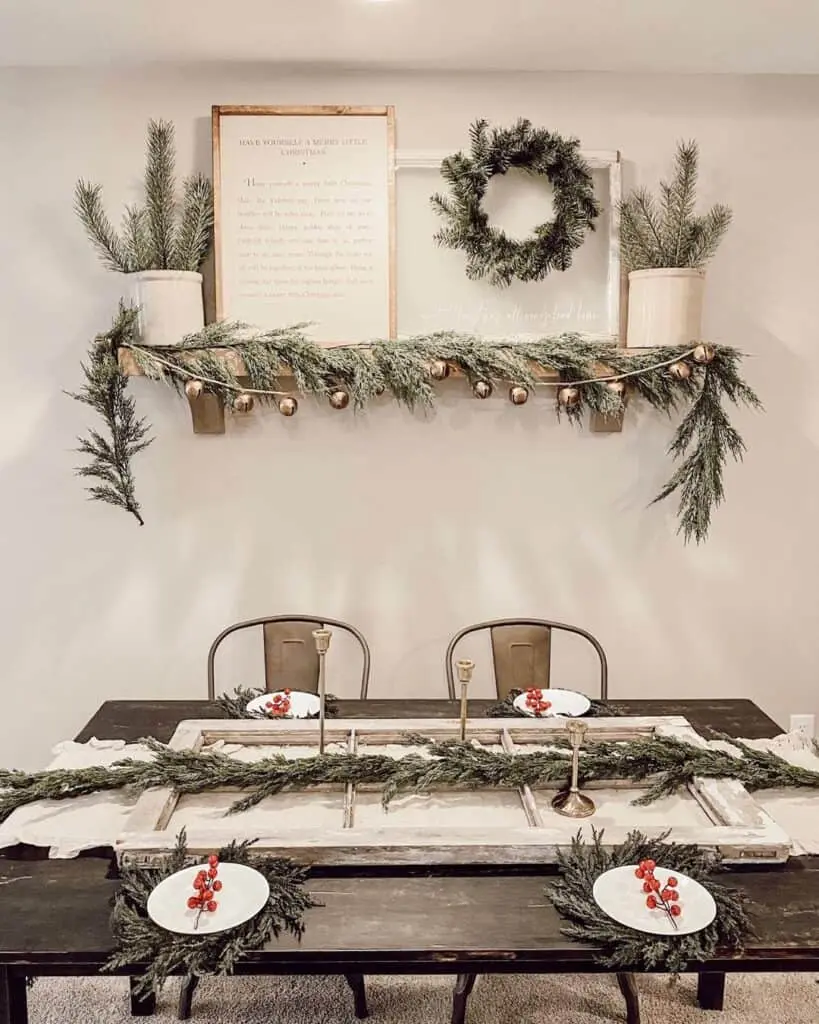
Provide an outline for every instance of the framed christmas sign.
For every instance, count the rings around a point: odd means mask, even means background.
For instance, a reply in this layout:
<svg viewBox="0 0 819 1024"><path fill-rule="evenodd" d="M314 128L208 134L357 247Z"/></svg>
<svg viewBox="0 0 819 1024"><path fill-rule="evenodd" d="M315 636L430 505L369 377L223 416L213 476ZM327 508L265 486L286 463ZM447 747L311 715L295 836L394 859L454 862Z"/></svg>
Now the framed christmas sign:
<svg viewBox="0 0 819 1024"><path fill-rule="evenodd" d="M309 321L313 340L338 343L396 336L394 156L395 150L395 118L392 106L213 106L212 111L213 171L215 215L216 309L218 320L238 321L260 329L272 329Z"/></svg>

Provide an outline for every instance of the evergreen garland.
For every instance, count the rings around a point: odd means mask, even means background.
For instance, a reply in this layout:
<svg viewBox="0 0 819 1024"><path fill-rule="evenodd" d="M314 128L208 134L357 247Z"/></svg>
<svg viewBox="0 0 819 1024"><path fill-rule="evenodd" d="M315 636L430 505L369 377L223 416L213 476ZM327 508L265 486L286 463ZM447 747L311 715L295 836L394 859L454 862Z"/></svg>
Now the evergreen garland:
<svg viewBox="0 0 819 1024"><path fill-rule="evenodd" d="M512 688L506 698L492 705L484 714L488 717L515 717L528 718L532 717L517 708L514 704L515 699L526 691ZM582 717L619 717L624 714L606 701L591 699L589 710Z"/></svg>
<svg viewBox="0 0 819 1024"><path fill-rule="evenodd" d="M236 395L248 391L264 403L288 392L281 378L291 373L296 391L325 397L340 387L347 391L355 408L362 409L386 393L410 409L434 407L435 389L429 366L437 360L461 371L470 383L486 379L498 385L544 388L554 396L559 388L541 378L557 373L561 382L581 381L578 404L566 408L555 399L556 412L579 424L587 412L612 416L624 412L624 396L601 378L600 366L606 366L608 376L625 377L628 387L652 407L668 414L687 406L669 450L678 466L655 502L679 492L679 530L686 540L704 541L710 527L712 511L724 499L723 470L729 456L740 461L745 450L744 442L727 417L726 404L760 408L760 401L740 375L741 352L726 346L713 347L713 359L703 364L690 359L693 350L682 347L663 347L630 352L612 344L602 344L571 334L527 342L490 342L474 335L440 332L402 340L324 348L306 338L304 324L260 333L226 322L210 325L178 346L147 348L138 344L134 312L122 308L110 331L95 341L90 359L107 357L100 365L104 386L123 391L128 382L107 358L118 346L129 351L144 374L181 392L188 381L199 380L229 408ZM91 496L134 510L130 456L146 445L128 448L133 427L133 405L130 422L120 413L109 414L110 399L102 388L89 399L74 395L100 411L108 424L123 485ZM691 376L679 380L667 368L676 361L687 361ZM94 443L87 453L96 458L99 435L92 435ZM96 475L90 470L80 470L81 475Z"/></svg>
<svg viewBox="0 0 819 1024"><path fill-rule="evenodd" d="M226 718L235 719L277 720L286 719L292 719L292 714L271 716L259 711L249 711L247 707L250 701L268 692L262 689L244 688L240 686L235 688L232 694L223 693L216 698L216 703ZM325 716L334 717L338 715L337 698L330 694L325 694ZM319 712L305 717L308 719L319 719Z"/></svg>
<svg viewBox="0 0 819 1024"><path fill-rule="evenodd" d="M249 921L220 933L196 935L175 934L155 924L147 914L147 899L160 881L179 870L199 863L201 858L189 856L184 828L177 838L177 845L164 864L150 867L122 867L112 918L112 929L118 949L104 967L104 971L116 971L147 964L135 987L138 993L158 992L170 975L181 972L187 980L209 974L231 974L239 960L250 952L261 948L287 930L298 938L304 933L303 916L306 910L318 906L303 888L307 871L289 859L254 855L251 849L253 842L234 842L216 852L221 862L248 865L262 873L270 886L270 894L264 907Z"/></svg>
<svg viewBox="0 0 819 1024"><path fill-rule="evenodd" d="M718 950L738 951L751 931L744 896L736 890L715 883L710 877L719 864L714 854L694 846L666 842L669 832L651 841L638 831L631 832L625 843L610 850L603 847L603 832L592 828L592 842L584 843L578 834L568 852L559 854L560 877L547 891L548 897L567 923L561 930L569 937L599 947L599 961L611 970L659 970L674 973L683 972L691 963L702 963L712 958ZM635 865L645 859L653 859L661 866L688 875L706 888L714 899L717 909L715 920L703 930L687 935L657 936L632 929L613 920L597 904L592 895L594 883L603 872L623 865ZM635 901L641 898L635 886Z"/></svg>
<svg viewBox="0 0 819 1024"><path fill-rule="evenodd" d="M447 222L434 238L439 244L464 251L467 257L466 274L471 280L487 277L494 286L508 286L513 280L540 281L553 270L566 271L571 265L573 253L585 240L586 231L594 229L600 206L595 196L591 171L581 156L578 139L567 139L543 129L535 129L529 120L520 119L509 129L490 128L487 120L479 119L470 128L471 151L469 155L460 152L443 160L440 172L450 187L450 195L436 194L430 199L434 208ZM491 226L482 205L491 178L498 174L506 174L511 168L519 168L531 174L545 177L554 190L554 220L535 226L532 237L523 241L512 240L499 228Z"/></svg>
<svg viewBox="0 0 819 1024"><path fill-rule="evenodd" d="M399 793L421 793L444 787L489 788L539 787L549 783L565 784L570 774L571 752L567 743L556 737L546 749L524 754L499 753L469 742L453 740L437 741L407 735L407 741L426 745L428 756L409 755L400 759L378 754L329 753L291 760L278 755L246 763L218 751L174 750L152 739L144 740L154 754L152 761L123 760L106 767L48 770L40 772L0 771L0 824L17 808L44 799L65 800L92 793L125 789L135 792L157 787L169 787L184 795L216 789L236 789L245 794L231 806L229 813L245 810L284 790L307 788L322 785L379 784L385 806ZM596 741L583 747L580 758L580 781L629 780L645 787L645 793L634 802L645 805L685 788L697 778L736 779L750 791L786 787L819 788L819 773L790 764L776 754L755 750L737 740L722 736L736 751L695 747L672 737L653 736L618 742Z"/></svg>
<svg viewBox="0 0 819 1024"><path fill-rule="evenodd" d="M79 452L89 459L87 464L76 469L77 476L98 481L86 489L91 499L101 501L122 508L130 513L143 525L139 502L136 498L131 462L134 456L149 446L153 439L147 437L150 429L144 418L137 418L133 398L127 394L128 378L119 368L118 349L134 336L137 311L120 306L120 311L110 331L96 337L91 347L87 364L82 364L85 383L78 393L69 393L71 397L91 407L103 418L108 436L104 436L97 430L89 429L87 436L79 438Z"/></svg>

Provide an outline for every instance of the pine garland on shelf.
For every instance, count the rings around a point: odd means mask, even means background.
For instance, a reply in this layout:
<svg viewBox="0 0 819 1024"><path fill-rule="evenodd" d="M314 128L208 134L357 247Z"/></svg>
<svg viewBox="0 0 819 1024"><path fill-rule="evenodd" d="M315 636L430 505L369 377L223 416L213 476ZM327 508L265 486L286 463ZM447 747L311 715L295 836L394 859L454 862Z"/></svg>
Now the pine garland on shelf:
<svg viewBox="0 0 819 1024"><path fill-rule="evenodd" d="M206 935L174 934L155 924L148 915L146 907L149 895L159 882L175 872L198 863L199 859L188 854L184 828L177 838L177 845L162 867L122 867L112 918L112 929L118 948L103 969L110 972L146 965L144 973L135 980L137 993L158 992L170 975L181 972L187 979L208 975L231 974L239 960L248 953L261 948L285 931L301 938L304 929L303 918L305 911L317 905L305 891L306 870L289 859L254 855L251 842L234 842L217 852L220 862L251 866L262 873L270 886L270 894L264 907L249 921L223 932Z"/></svg>
<svg viewBox="0 0 819 1024"><path fill-rule="evenodd" d="M93 343L91 361L96 387L77 396L102 414L112 439L107 443L94 431L83 448L95 461L79 473L100 478L104 485L90 496L122 506L141 520L133 489L130 458L144 447L146 424L134 419L132 399L121 399L128 381L115 365L117 348L127 350L143 374L191 396L211 391L225 406L246 410L253 401L277 402L281 411L291 416L297 407L293 392L328 397L336 409L350 402L358 410L387 394L409 409L434 407L436 382L456 369L462 372L478 397L486 397L494 386L508 386L513 401L541 388L554 395L556 413L578 424L586 412L614 416L623 412L629 391L665 414L687 407L669 450L678 466L655 501L679 494L679 530L687 540L705 540L713 511L724 498L723 472L728 456L741 461L746 445L727 417L726 404L761 407L757 396L740 375L741 353L733 347L704 345L629 351L571 334L525 342L490 342L473 335L440 332L401 340L323 348L304 334L305 324L260 333L230 322L213 324L174 347L145 347L138 343L134 311L121 308L112 328ZM284 374L291 374L293 387L285 387Z"/></svg>
<svg viewBox="0 0 819 1024"><path fill-rule="evenodd" d="M400 793L417 793L448 786L518 788L524 785L536 788L548 783L564 784L569 777L571 753L567 743L557 740L550 748L527 754L499 753L471 743L453 740L439 741L407 736L408 741L427 746L427 757L412 754L402 757L332 753L291 760L276 755L247 763L217 751L174 750L153 740L145 740L155 756L149 762L126 759L106 767L49 770L32 774L16 771L0 771L0 824L17 808L42 799L65 800L92 793L124 789L139 792L155 787L170 787L185 795L215 789L234 788L244 793L228 813L246 810L285 789L297 789L329 784L363 783L381 785L384 805ZM628 780L645 785L645 792L635 803L645 805L685 788L697 778L737 779L749 790L790 787L819 788L819 773L795 766L773 753L758 751L728 737L717 737L730 743L736 752L696 747L671 737L654 736L621 742L592 742L582 749L580 760L581 783L597 780Z"/></svg>
<svg viewBox="0 0 819 1024"><path fill-rule="evenodd" d="M234 719L278 720L293 718L290 714L270 716L261 712L248 711L247 705L253 700L267 692L261 689L245 688L240 686L235 688L232 694L224 693L216 697L216 703L227 718ZM337 699L334 695L325 694L325 714L329 717L336 717L338 713ZM319 719L319 713L306 716L310 719Z"/></svg>
<svg viewBox="0 0 819 1024"><path fill-rule="evenodd" d="M638 831L630 833L625 843L610 850L603 847L603 832L592 828L592 842L583 842L579 836L573 840L571 850L559 856L560 878L547 889L548 897L567 923L561 931L569 937L600 948L599 959L608 969L655 970L680 973L691 963L702 963L713 958L717 950L739 950L751 931L745 899L737 890L715 883L711 877L718 865L714 854L694 846L667 842L668 833L651 841ZM624 865L635 865L646 859L652 859L662 866L688 875L706 888L715 900L717 911L714 921L701 931L686 935L657 936L637 931L615 921L600 908L592 895L594 884L602 872Z"/></svg>

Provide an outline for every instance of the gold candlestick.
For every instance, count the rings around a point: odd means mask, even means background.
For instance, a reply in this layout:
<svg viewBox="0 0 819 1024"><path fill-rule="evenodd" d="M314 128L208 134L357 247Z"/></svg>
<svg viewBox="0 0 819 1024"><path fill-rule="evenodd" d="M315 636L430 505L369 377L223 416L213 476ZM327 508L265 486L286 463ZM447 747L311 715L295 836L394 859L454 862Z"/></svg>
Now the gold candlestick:
<svg viewBox="0 0 819 1024"><path fill-rule="evenodd" d="M332 631L325 629L317 629L312 633L319 658L319 698L320 702L319 715L319 754L323 754L325 746L325 710L326 688L326 654L329 648Z"/></svg>
<svg viewBox="0 0 819 1024"><path fill-rule="evenodd" d="M460 736L461 742L466 742L467 700L467 694L468 686L471 680L475 665L471 660L459 660L456 664L459 679L461 686L460 711Z"/></svg>
<svg viewBox="0 0 819 1024"><path fill-rule="evenodd" d="M578 818L590 816L595 810L595 804L590 798L580 792L578 786L579 764L579 752L588 726L583 722L570 719L567 723L567 730L569 734L572 746L571 784L569 789L558 794L552 801L552 807L556 812L565 816Z"/></svg>

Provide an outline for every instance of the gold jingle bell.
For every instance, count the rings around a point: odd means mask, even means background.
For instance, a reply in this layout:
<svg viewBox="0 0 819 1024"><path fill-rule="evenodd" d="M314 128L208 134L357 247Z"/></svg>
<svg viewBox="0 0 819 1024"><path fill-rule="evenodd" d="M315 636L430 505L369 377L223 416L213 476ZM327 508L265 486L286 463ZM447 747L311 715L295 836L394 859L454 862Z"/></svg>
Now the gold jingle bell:
<svg viewBox="0 0 819 1024"><path fill-rule="evenodd" d="M482 400L490 397L493 392L493 386L491 382L486 380L481 379L474 382L472 386L473 393L475 397Z"/></svg>
<svg viewBox="0 0 819 1024"><path fill-rule="evenodd" d="M233 410L239 413L249 413L253 408L255 403L254 398L251 394L245 393L240 393L233 401Z"/></svg>
<svg viewBox="0 0 819 1024"><path fill-rule="evenodd" d="M509 394L509 399L512 404L517 405L523 405L528 401L529 395L528 388L518 385L510 387Z"/></svg>
<svg viewBox="0 0 819 1024"><path fill-rule="evenodd" d="M204 391L204 384L201 380L195 379L190 379L185 385L185 392L188 399L194 400L200 397Z"/></svg>
<svg viewBox="0 0 819 1024"><path fill-rule="evenodd" d="M350 397L347 391L339 388L335 390L330 394L329 401L332 408L338 410L343 410L349 405Z"/></svg>
<svg viewBox="0 0 819 1024"><path fill-rule="evenodd" d="M434 360L429 367L429 374L432 379L436 381L441 381L447 378L450 373L450 367L447 361L443 360Z"/></svg>
<svg viewBox="0 0 819 1024"><path fill-rule="evenodd" d="M626 388L625 382L618 380L607 382L607 387L609 391L622 397L625 394Z"/></svg>
<svg viewBox="0 0 819 1024"><path fill-rule="evenodd" d="M280 399L278 403L278 410L283 416L290 417L296 414L298 410L298 400L291 396L285 396Z"/></svg>
<svg viewBox="0 0 819 1024"><path fill-rule="evenodd" d="M565 407L570 408L578 405L581 399L581 393L579 389L571 386L567 386L559 389L558 394L558 400L560 404Z"/></svg>
<svg viewBox="0 0 819 1024"><path fill-rule="evenodd" d="M714 347L707 344L701 344L696 346L693 352L693 359L700 364L708 364L714 360L716 353Z"/></svg>
<svg viewBox="0 0 819 1024"><path fill-rule="evenodd" d="M678 380L685 380L689 378L691 374L691 368L687 362L681 360L674 363L669 366L669 372L671 376Z"/></svg>

